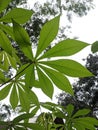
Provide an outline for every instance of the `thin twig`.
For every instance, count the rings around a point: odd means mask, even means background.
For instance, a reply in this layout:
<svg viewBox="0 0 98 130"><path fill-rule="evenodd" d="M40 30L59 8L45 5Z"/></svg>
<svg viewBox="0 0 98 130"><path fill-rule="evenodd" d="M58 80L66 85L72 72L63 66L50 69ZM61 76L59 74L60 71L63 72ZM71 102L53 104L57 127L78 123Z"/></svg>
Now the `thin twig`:
<svg viewBox="0 0 98 130"><path fill-rule="evenodd" d="M35 62L33 62L31 63L18 73L13 77L5 82L0 86L1 87L6 84L13 80L15 78L19 75L25 70L33 63Z"/></svg>

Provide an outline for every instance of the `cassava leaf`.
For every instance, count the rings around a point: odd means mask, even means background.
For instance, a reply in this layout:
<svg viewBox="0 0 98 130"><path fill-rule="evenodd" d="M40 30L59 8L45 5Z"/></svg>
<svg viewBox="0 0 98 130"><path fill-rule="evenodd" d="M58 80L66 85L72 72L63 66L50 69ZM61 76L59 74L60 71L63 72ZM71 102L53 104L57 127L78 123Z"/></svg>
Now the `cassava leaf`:
<svg viewBox="0 0 98 130"><path fill-rule="evenodd" d="M25 127L27 127L33 130L45 130L45 128L41 125L37 123L21 123L19 124Z"/></svg>
<svg viewBox="0 0 98 130"><path fill-rule="evenodd" d="M57 34L58 33L59 23L60 16L58 16L56 17L45 24L42 29L40 33L40 37L38 45L36 57L47 47L48 47L51 42L53 41Z"/></svg>
<svg viewBox="0 0 98 130"><path fill-rule="evenodd" d="M93 126L95 125L91 123L87 120L84 120L88 117L83 117L85 118L78 118L74 119L74 120L76 124L80 124L84 126L86 128L84 129L96 130L95 126Z"/></svg>
<svg viewBox="0 0 98 130"><path fill-rule="evenodd" d="M37 67L37 69L39 80L39 85L42 90L48 97L52 98L53 94L53 90L54 92L53 87L53 86L51 82L47 76Z"/></svg>
<svg viewBox="0 0 98 130"><path fill-rule="evenodd" d="M7 53L4 53L4 58L3 56L4 60L4 64L3 62L4 70L7 71L8 71L9 67L10 63L9 65L8 57Z"/></svg>
<svg viewBox="0 0 98 130"><path fill-rule="evenodd" d="M8 95L10 91L12 84L8 84L8 85L4 87L4 88L0 90L0 100L1 100L5 99Z"/></svg>
<svg viewBox="0 0 98 130"><path fill-rule="evenodd" d="M47 61L42 61L39 63L47 65L61 72L61 73L65 73L63 74L74 77L83 77L92 76L94 75L83 66L79 63L73 60L65 59L59 59L61 60Z"/></svg>
<svg viewBox="0 0 98 130"><path fill-rule="evenodd" d="M17 64L15 63L20 63L16 61L16 58L14 56L16 56L15 54L12 58L12 56L7 53L4 51L3 50L0 54L2 54L0 56L3 58L1 60L3 64L2 65L4 70L8 71L10 65L11 66L14 68L16 68Z"/></svg>
<svg viewBox="0 0 98 130"><path fill-rule="evenodd" d="M90 113L90 110L88 109L81 109L83 110L79 110L73 115L73 119L74 118L81 116L88 115L86 114Z"/></svg>
<svg viewBox="0 0 98 130"><path fill-rule="evenodd" d="M27 112L29 112L30 106L30 101L27 94L22 88L18 87L19 93L20 104L23 110Z"/></svg>
<svg viewBox="0 0 98 130"><path fill-rule="evenodd" d="M22 24L23 24L28 21L33 13L33 11L21 8L15 8L11 10L10 10L7 14L0 19L0 21L8 23L12 23L12 19L16 21L17 23ZM4 1L5 1L6 0L4 0Z"/></svg>
<svg viewBox="0 0 98 130"><path fill-rule="evenodd" d="M25 81L25 87L26 85L27 90L33 87L35 78L34 69L34 65L29 66L26 70Z"/></svg>
<svg viewBox="0 0 98 130"><path fill-rule="evenodd" d="M94 53L98 52L98 41L97 41L93 43L91 47L91 51Z"/></svg>
<svg viewBox="0 0 98 130"><path fill-rule="evenodd" d="M18 103L18 95L16 87L16 85L14 83L11 93L10 98L10 102L13 109L15 109L17 107Z"/></svg>
<svg viewBox="0 0 98 130"><path fill-rule="evenodd" d="M22 126L17 126L16 125L15 130L24 130L26 129ZM12 130L12 129L11 128L11 130Z"/></svg>
<svg viewBox="0 0 98 130"><path fill-rule="evenodd" d="M69 119L72 115L74 110L74 106L72 104L68 104L70 105L67 105L66 110L68 113L68 114Z"/></svg>
<svg viewBox="0 0 98 130"><path fill-rule="evenodd" d="M0 69L0 80L3 82L5 82L5 77L2 71Z"/></svg>
<svg viewBox="0 0 98 130"><path fill-rule="evenodd" d="M12 55L12 48L11 44L9 40L5 34L1 29L0 31L0 45L5 51L11 55Z"/></svg>
<svg viewBox="0 0 98 130"><path fill-rule="evenodd" d="M50 111L52 111L56 109L54 108L58 106L56 105L55 105L52 103L49 104L49 102L44 102L46 103L40 103L41 106L49 110Z"/></svg>
<svg viewBox="0 0 98 130"><path fill-rule="evenodd" d="M67 76L66 78L62 73L56 71L49 68L48 68L41 66L41 67L50 78L57 87L62 90L71 94L72 96L73 94L73 90L71 85L68 79L67 80Z"/></svg>
<svg viewBox="0 0 98 130"><path fill-rule="evenodd" d="M90 44L84 42L73 39L68 39L63 41L62 41L57 44L52 48L50 49L45 53L43 53L45 54L41 56L43 57L40 57L40 59L45 58L55 57L62 56L70 56L78 52Z"/></svg>
<svg viewBox="0 0 98 130"><path fill-rule="evenodd" d="M13 32L13 28L9 26L2 24L0 24L0 29L6 33L10 36L11 36L12 39L15 40L14 37Z"/></svg>
<svg viewBox="0 0 98 130"><path fill-rule="evenodd" d="M78 123L74 123L73 126L75 128L77 129L75 130L85 130L85 128L82 124Z"/></svg>
<svg viewBox="0 0 98 130"><path fill-rule="evenodd" d="M37 97L35 93L31 90L28 92L29 101L30 100L32 104L37 104L35 105L39 106L39 102Z"/></svg>
<svg viewBox="0 0 98 130"><path fill-rule="evenodd" d="M79 118L81 121L87 122L93 125L94 125L98 126L98 120L96 118L90 117L82 117L84 118ZM77 118L74 120L78 120L78 118Z"/></svg>
<svg viewBox="0 0 98 130"><path fill-rule="evenodd" d="M18 116L15 118L14 117L13 123L16 124L21 121L22 121L26 119L32 118L36 113L38 111L38 107L35 107L32 112L33 113L28 113L22 114Z"/></svg>
<svg viewBox="0 0 98 130"><path fill-rule="evenodd" d="M12 0L0 0L0 12L4 10L8 5L11 1Z"/></svg>
<svg viewBox="0 0 98 130"><path fill-rule="evenodd" d="M30 39L28 34L23 27L22 27L17 23L13 20L13 31L15 39L17 43L20 47L24 53L28 58L32 60L33 59L33 55L31 46Z"/></svg>
<svg viewBox="0 0 98 130"><path fill-rule="evenodd" d="M10 65L11 66L16 69L17 67L17 63L20 63L20 61L16 54L14 53L12 57L9 55L8 54L8 58Z"/></svg>

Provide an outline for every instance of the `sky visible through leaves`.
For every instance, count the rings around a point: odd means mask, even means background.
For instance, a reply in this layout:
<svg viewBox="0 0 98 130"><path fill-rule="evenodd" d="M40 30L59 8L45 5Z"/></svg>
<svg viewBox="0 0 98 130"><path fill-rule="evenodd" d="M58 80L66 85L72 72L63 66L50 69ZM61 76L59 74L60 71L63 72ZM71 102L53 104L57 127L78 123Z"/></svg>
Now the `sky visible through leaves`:
<svg viewBox="0 0 98 130"><path fill-rule="evenodd" d="M98 29L98 1L94 0L95 8L95 9L90 10L86 16L81 17L73 16L71 28L71 33L69 34L69 38L73 38L74 36L78 37L79 40L90 43L91 45L94 41L98 40L98 34L97 29L98 31L97 27ZM90 52L91 54L90 46L87 47L78 53L70 57L73 58L75 60L76 60L84 65L85 63L82 59L86 58L87 57ZM34 89L35 92L38 93L39 96L40 94L39 99L40 101L44 101L51 100L47 97L45 96L41 96L44 94L39 90L41 89ZM53 99L53 102L57 102L57 99L54 97L61 92L61 91L56 88L55 88L54 92L55 91ZM61 22L61 24L66 25L67 21L66 23L67 20L65 15L63 15ZM30 4L30 8L32 8L33 4L36 0L28 0L29 4ZM74 81L71 78L72 82Z"/></svg>
<svg viewBox="0 0 98 130"><path fill-rule="evenodd" d="M71 28L71 33L69 34L69 38L73 38L74 36L78 37L79 40L90 43L91 44L96 41L98 40L98 1L96 0L94 0L95 8L96 9L91 9L86 16L81 17L73 16ZM87 47L78 53L70 57L73 58L75 60L76 60L84 65L85 63L82 59L86 58L87 57L90 52L91 54L90 46ZM40 94L39 99L40 101L44 101L51 100L47 97L45 96L41 96L44 94L41 92L40 93L40 89L34 89L35 92L38 93L39 96ZM55 88L54 92L55 91L53 99L53 102L57 102L57 99L54 97L61 92L61 91L56 88ZM61 22L61 24L66 25L67 22L66 15L63 15ZM31 9L32 7L34 2L38 0L28 0L28 2ZM72 82L74 81L71 78ZM44 2L46 0L42 1Z"/></svg>

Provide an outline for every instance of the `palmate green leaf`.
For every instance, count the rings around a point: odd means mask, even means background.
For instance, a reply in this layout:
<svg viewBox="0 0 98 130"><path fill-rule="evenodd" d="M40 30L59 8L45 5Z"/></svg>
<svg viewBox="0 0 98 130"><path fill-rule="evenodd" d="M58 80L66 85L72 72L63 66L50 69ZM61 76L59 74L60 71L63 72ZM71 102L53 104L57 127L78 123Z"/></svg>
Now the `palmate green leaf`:
<svg viewBox="0 0 98 130"><path fill-rule="evenodd" d="M90 44L84 42L73 39L68 39L63 41L62 41L57 44L52 48L50 49L45 53L43 53L45 54L41 56L43 57L40 57L40 59L45 58L55 57L62 56L70 56L78 52Z"/></svg>
<svg viewBox="0 0 98 130"><path fill-rule="evenodd" d="M8 60L10 64L10 66L11 66L16 69L17 67L17 63L21 64L20 61L20 60L16 54L15 53L11 54L13 55L12 58L9 54L8 56Z"/></svg>
<svg viewBox="0 0 98 130"><path fill-rule="evenodd" d="M59 59L61 60L47 61L42 61L39 63L47 65L57 70L66 75L73 77L83 77L92 76L94 75L83 66L79 63L73 60L65 59Z"/></svg>
<svg viewBox="0 0 98 130"><path fill-rule="evenodd" d="M54 114L56 118L57 117L64 119L65 118L65 114L59 109L57 109L53 111L53 116Z"/></svg>
<svg viewBox="0 0 98 130"><path fill-rule="evenodd" d="M11 44L9 40L5 34L1 29L0 31L0 45L5 51L11 55L12 55L12 48Z"/></svg>
<svg viewBox="0 0 98 130"><path fill-rule="evenodd" d="M77 126L77 124L79 124L84 126L86 130L87 129L92 130L96 130L96 129L93 123L92 123L87 120L84 120L88 117L83 117L85 118L77 118L74 120Z"/></svg>
<svg viewBox="0 0 98 130"><path fill-rule="evenodd" d="M2 71L0 69L0 79L3 84L5 81L5 77Z"/></svg>
<svg viewBox="0 0 98 130"><path fill-rule="evenodd" d="M8 57L9 56L5 55L6 53L4 55L4 63L3 64L5 71L8 71L9 67L10 63L9 65Z"/></svg>
<svg viewBox="0 0 98 130"><path fill-rule="evenodd" d="M1 58L1 64L2 62L1 66L2 64L2 68L4 71L8 71L10 64L10 62L8 60L8 54L4 51L3 50L0 54Z"/></svg>
<svg viewBox="0 0 98 130"><path fill-rule="evenodd" d="M17 64L15 64L20 62L17 62L15 57L14 56L16 56L16 53L13 57L9 55L9 54L4 51L3 51L0 53L2 65L3 70L9 71L8 70L10 65L11 66L14 68L16 68Z"/></svg>
<svg viewBox="0 0 98 130"><path fill-rule="evenodd" d="M38 107L35 107L32 112L33 113L28 113L22 114L18 116L15 118L14 117L13 123L16 124L21 121L25 120L26 119L33 118L37 111L38 111Z"/></svg>
<svg viewBox="0 0 98 130"><path fill-rule="evenodd" d="M41 66L41 67L50 78L57 87L62 90L71 94L72 96L73 94L73 90L71 85L68 79L67 80L67 76L66 78L62 73L56 71L49 68L48 68Z"/></svg>
<svg viewBox="0 0 98 130"><path fill-rule="evenodd" d="M16 90L16 85L14 83L11 93L10 98L10 102L13 109L15 109L16 108L18 104L18 99L19 101L18 97L17 88Z"/></svg>
<svg viewBox="0 0 98 130"><path fill-rule="evenodd" d="M28 34L23 27L22 27L17 23L13 20L13 31L15 39L17 43L20 47L21 49L28 58L32 60L33 58L33 54L31 46L30 39Z"/></svg>
<svg viewBox="0 0 98 130"><path fill-rule="evenodd" d="M98 126L98 120L96 118L90 117L82 117L84 118L79 118L80 121L88 122L89 123L93 125ZM78 118L75 119L77 122Z"/></svg>
<svg viewBox="0 0 98 130"><path fill-rule="evenodd" d="M42 29L40 33L40 37L38 45L36 57L47 47L48 47L51 42L53 41L56 36L58 32L59 26L59 22L60 16L58 16L56 17L45 24Z"/></svg>
<svg viewBox="0 0 98 130"><path fill-rule="evenodd" d="M18 87L19 94L20 104L23 110L24 111L29 112L30 106L30 101L27 94L22 88Z"/></svg>
<svg viewBox="0 0 98 130"><path fill-rule="evenodd" d="M6 33L10 36L11 36L12 39L15 40L14 37L13 32L13 28L9 26L2 24L0 24L0 29Z"/></svg>
<svg viewBox="0 0 98 130"><path fill-rule="evenodd" d="M83 110L79 110L73 115L73 119L74 118L81 116L88 115L86 114L90 113L90 110L88 109L81 109Z"/></svg>
<svg viewBox="0 0 98 130"><path fill-rule="evenodd" d="M39 79L39 86L42 90L48 97L52 98L54 89L53 90L53 86L51 82L47 76L37 67L37 71Z"/></svg>
<svg viewBox="0 0 98 130"><path fill-rule="evenodd" d="M73 126L75 128L77 129L75 130L85 130L85 127L81 124L74 123Z"/></svg>
<svg viewBox="0 0 98 130"><path fill-rule="evenodd" d="M10 91L12 84L12 83L8 84L7 86L0 90L0 100L1 100L5 99L8 95Z"/></svg>
<svg viewBox="0 0 98 130"><path fill-rule="evenodd" d="M38 124L39 123L21 123L19 124L25 127L29 128L33 130L46 130L43 126Z"/></svg>
<svg viewBox="0 0 98 130"><path fill-rule="evenodd" d="M97 41L93 43L91 47L91 51L94 53L98 52L98 41Z"/></svg>
<svg viewBox="0 0 98 130"><path fill-rule="evenodd" d="M8 122L2 121L0 121L0 126L1 130L7 130L8 126Z"/></svg>
<svg viewBox="0 0 98 130"><path fill-rule="evenodd" d="M0 12L4 10L8 5L11 1L12 0L0 0Z"/></svg>
<svg viewBox="0 0 98 130"><path fill-rule="evenodd" d="M39 106L39 102L37 97L35 93L31 90L28 92L29 101L30 100L32 104L37 104L35 105Z"/></svg>
<svg viewBox="0 0 98 130"><path fill-rule="evenodd" d="M43 103L41 101L40 105L45 108L49 110L50 111L56 110L55 109L55 108L58 109L56 108L60 106L59 105L51 102L47 102Z"/></svg>
<svg viewBox="0 0 98 130"><path fill-rule="evenodd" d="M26 23L30 18L33 13L33 11L21 8L15 8L11 10L7 13L7 14L0 19L1 22L12 23L12 19L14 19L17 23L22 24ZM9 1L10 0L8 0L8 1Z"/></svg>
<svg viewBox="0 0 98 130"><path fill-rule="evenodd" d="M21 126L16 126L14 130L24 130L27 129ZM11 130L12 130L12 129L11 128Z"/></svg>
<svg viewBox="0 0 98 130"><path fill-rule="evenodd" d="M35 76L34 69L34 65L33 64L29 66L26 70L25 81L25 85L28 91L31 89L29 88L32 88L34 84Z"/></svg>
<svg viewBox="0 0 98 130"><path fill-rule="evenodd" d="M72 115L74 110L74 106L72 104L68 104L70 105L67 105L66 110L68 113L68 114L69 119Z"/></svg>

